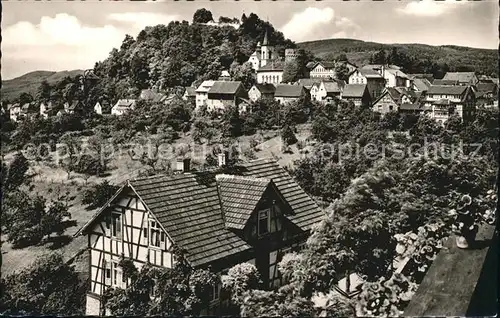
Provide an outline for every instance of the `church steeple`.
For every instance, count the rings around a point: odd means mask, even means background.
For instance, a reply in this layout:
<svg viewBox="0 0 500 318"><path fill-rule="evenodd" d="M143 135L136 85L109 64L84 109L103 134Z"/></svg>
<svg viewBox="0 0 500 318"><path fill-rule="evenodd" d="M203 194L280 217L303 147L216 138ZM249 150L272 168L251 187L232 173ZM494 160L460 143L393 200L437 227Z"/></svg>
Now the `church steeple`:
<svg viewBox="0 0 500 318"><path fill-rule="evenodd" d="M262 45L265 46L269 45L268 40L268 32L267 27L266 29Z"/></svg>

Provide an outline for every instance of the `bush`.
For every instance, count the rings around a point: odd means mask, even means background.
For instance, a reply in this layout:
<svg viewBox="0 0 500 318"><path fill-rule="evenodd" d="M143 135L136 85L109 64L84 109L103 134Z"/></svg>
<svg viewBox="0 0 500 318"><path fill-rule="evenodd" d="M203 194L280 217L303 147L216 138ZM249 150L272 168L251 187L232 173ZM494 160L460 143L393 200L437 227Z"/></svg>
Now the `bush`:
<svg viewBox="0 0 500 318"><path fill-rule="evenodd" d="M297 141L297 139L292 128L288 125L287 125L283 128L282 135L282 139L285 146L288 146L296 143Z"/></svg>
<svg viewBox="0 0 500 318"><path fill-rule="evenodd" d="M101 183L96 185L91 188L84 191L83 196L82 203L87 205L88 209L94 209L102 206L118 191L119 187L111 184L106 180Z"/></svg>

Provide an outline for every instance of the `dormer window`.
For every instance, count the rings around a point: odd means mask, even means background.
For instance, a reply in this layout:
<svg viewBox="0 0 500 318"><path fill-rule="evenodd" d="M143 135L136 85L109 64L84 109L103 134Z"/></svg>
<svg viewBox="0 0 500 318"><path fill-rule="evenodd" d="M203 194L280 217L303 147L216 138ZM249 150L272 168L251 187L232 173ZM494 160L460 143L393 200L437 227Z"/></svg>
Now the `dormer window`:
<svg viewBox="0 0 500 318"><path fill-rule="evenodd" d="M269 233L270 223L270 209L267 209L259 211L258 216L258 235L260 236L265 235Z"/></svg>

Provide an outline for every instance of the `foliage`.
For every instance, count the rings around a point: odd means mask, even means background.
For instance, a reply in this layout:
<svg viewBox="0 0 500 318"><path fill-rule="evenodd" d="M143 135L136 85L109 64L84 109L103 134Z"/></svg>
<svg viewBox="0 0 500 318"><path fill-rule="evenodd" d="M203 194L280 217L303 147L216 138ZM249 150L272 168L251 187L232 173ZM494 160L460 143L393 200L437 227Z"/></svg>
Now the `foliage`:
<svg viewBox="0 0 500 318"><path fill-rule="evenodd" d="M82 204L86 204L89 209L94 209L102 206L118 191L119 187L114 185L108 184L110 183L106 180L88 189L83 192Z"/></svg>
<svg viewBox="0 0 500 318"><path fill-rule="evenodd" d="M19 189L20 186L24 184L28 184L31 180L30 176L27 174L29 167L29 162L21 152L17 152L14 157L14 160L8 165L2 162L1 176L2 188L2 194L5 195L12 191Z"/></svg>
<svg viewBox="0 0 500 318"><path fill-rule="evenodd" d="M412 282L405 276L401 274L395 273L389 279L382 277L376 282L369 283L365 283L362 288L362 292L358 295L357 310L357 315L360 316L376 317L385 316L394 317L401 316L403 310L411 299L417 288L416 284Z"/></svg>
<svg viewBox="0 0 500 318"><path fill-rule="evenodd" d="M205 23L209 22L213 20L212 13L208 10L204 8L200 8L202 9L198 9L194 14L193 19L193 23Z"/></svg>
<svg viewBox="0 0 500 318"><path fill-rule="evenodd" d="M288 125L285 125L282 131L282 136L283 144L286 146L294 144L297 142L297 139L292 128Z"/></svg>
<svg viewBox="0 0 500 318"><path fill-rule="evenodd" d="M232 302L237 305L241 305L243 303L244 293L252 289L256 289L260 287L261 281L259 273L257 269L254 265L247 263L242 263L234 266L230 268L227 274L221 277L222 283L223 288L230 293Z"/></svg>
<svg viewBox="0 0 500 318"><path fill-rule="evenodd" d="M103 302L113 315L165 315L172 316L197 314L208 305L210 292L214 284L218 284L218 278L208 269L192 269L187 263L181 250L175 250L176 262L174 268L157 268L147 264L138 271L131 261L123 260L119 263L130 282L125 289L106 289Z"/></svg>
<svg viewBox="0 0 500 318"><path fill-rule="evenodd" d="M84 281L82 281L72 266L65 263L61 255L57 254L51 254L37 259L33 264L21 270L2 279L2 293L3 307L0 311L4 314L11 315L83 315L85 306L85 296L87 285Z"/></svg>

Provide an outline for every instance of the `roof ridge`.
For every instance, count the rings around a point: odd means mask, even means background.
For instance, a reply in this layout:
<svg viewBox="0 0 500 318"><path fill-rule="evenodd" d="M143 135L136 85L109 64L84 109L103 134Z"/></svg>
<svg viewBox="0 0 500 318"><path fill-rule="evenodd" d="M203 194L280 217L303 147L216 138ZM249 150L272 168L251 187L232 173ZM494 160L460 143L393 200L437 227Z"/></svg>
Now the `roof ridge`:
<svg viewBox="0 0 500 318"><path fill-rule="evenodd" d="M228 174L217 174L215 177L217 181L219 178L236 179L241 179L246 180L253 181L270 182L271 180L272 179L256 177L251 176L247 176Z"/></svg>

